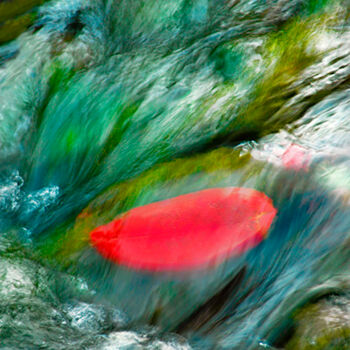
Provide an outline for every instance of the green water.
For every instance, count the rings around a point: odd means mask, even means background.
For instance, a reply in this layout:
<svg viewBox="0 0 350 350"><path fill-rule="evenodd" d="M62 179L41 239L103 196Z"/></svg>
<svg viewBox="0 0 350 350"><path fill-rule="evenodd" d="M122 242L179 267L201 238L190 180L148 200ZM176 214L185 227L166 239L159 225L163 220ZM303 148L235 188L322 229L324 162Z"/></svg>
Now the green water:
<svg viewBox="0 0 350 350"><path fill-rule="evenodd" d="M142 1L93 0L22 1L0 1L0 349L281 349L337 349L348 344L350 324L347 318L349 301L348 239L350 186L349 181L349 92L350 62L349 2L345 0L264 0L230 1L208 0ZM105 224L131 208L202 189L226 186L243 186L263 191L272 199L278 213L266 240L244 255L228 260L219 266L185 274L149 274L115 265L103 259L89 244L89 234L95 227ZM291 144L301 145L311 157L308 172L283 168L283 154ZM328 329L322 317L327 311L339 320Z"/></svg>

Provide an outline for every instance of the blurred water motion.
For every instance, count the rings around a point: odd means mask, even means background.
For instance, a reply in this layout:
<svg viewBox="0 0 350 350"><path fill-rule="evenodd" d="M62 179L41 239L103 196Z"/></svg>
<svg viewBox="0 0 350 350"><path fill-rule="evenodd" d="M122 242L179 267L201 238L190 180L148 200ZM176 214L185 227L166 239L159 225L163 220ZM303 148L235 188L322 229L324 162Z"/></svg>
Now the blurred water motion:
<svg viewBox="0 0 350 350"><path fill-rule="evenodd" d="M350 349L350 262L349 258L350 200L350 132L349 127L350 29L349 0L270 0L264 1L176 0L172 1L78 0L0 0L0 349L109 349ZM265 240L253 248L214 266L180 273L153 273L131 269L104 259L90 244L90 232L133 208L194 192L217 187L246 187L265 193L278 211ZM193 238L194 249L201 243Z"/></svg>

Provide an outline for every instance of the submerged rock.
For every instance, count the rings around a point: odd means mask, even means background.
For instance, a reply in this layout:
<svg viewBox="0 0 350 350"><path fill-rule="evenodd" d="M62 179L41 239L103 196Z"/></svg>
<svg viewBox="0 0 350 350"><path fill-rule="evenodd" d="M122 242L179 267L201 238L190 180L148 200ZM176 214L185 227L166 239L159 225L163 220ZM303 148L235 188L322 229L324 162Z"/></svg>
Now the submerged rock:
<svg viewBox="0 0 350 350"><path fill-rule="evenodd" d="M298 312L295 317L295 330L292 338L286 345L287 350L297 349L304 350L335 350L348 349L350 345L350 299L346 296L338 296L334 295L307 306Z"/></svg>

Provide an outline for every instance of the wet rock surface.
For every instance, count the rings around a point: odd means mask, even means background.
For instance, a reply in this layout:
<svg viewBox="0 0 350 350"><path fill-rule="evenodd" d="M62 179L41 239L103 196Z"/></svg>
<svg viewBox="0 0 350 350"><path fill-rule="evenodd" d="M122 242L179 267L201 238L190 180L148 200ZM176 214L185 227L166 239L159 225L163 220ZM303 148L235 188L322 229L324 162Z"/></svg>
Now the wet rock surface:
<svg viewBox="0 0 350 350"><path fill-rule="evenodd" d="M349 108L349 2L345 0L318 0L218 1L214 0L136 1L91 0L20 1L0 1L0 88L0 347L6 349L182 349L316 349L347 348L349 341L348 303L349 277ZM234 186L248 187L265 192L279 212L265 240L244 254L211 268L179 275L143 273L114 264L101 257L91 245L89 235L91 231L133 208L207 188ZM288 155L289 148L303 150ZM297 158L306 156L307 166Z"/></svg>

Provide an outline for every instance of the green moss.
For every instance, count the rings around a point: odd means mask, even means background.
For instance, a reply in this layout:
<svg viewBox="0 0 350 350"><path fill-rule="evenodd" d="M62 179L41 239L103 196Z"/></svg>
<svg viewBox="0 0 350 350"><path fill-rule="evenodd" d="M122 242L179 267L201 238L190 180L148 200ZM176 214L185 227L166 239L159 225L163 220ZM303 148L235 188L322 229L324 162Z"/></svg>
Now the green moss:
<svg viewBox="0 0 350 350"><path fill-rule="evenodd" d="M119 116L116 116L117 120L105 143L98 160L98 163L101 163L119 143L123 134L127 129L132 116L136 113L142 101L132 101L127 103L121 112Z"/></svg>
<svg viewBox="0 0 350 350"><path fill-rule="evenodd" d="M215 63L216 70L221 73L225 80L231 80L239 78L240 75L245 66L244 63L246 58L244 54L234 43L226 43L226 44L219 46L214 52L211 58Z"/></svg>
<svg viewBox="0 0 350 350"><path fill-rule="evenodd" d="M70 67L68 67L61 62L57 59L52 62L52 64L49 68L48 72L46 74L50 75L49 84L50 93L53 94L58 92L61 90L67 90L69 86L69 83L74 76L76 72L75 70Z"/></svg>
<svg viewBox="0 0 350 350"><path fill-rule="evenodd" d="M286 111L279 113L287 102L298 92L298 86L294 85L300 78L305 69L320 59L322 54L316 50L315 45L318 34L337 21L336 14L324 14L320 16L313 15L306 18L301 17L295 18L287 24L278 32L270 34L265 41L262 54L265 68L265 72L261 79L257 81L254 89L251 94L249 104L241 110L238 117L234 120L230 127L230 133L237 136L239 134L255 133L258 138L276 131L300 116L296 113Z"/></svg>
<svg viewBox="0 0 350 350"><path fill-rule="evenodd" d="M215 172L219 170L234 170L243 167L249 159L249 156L240 157L239 152L226 148L222 148L211 152L187 158L182 158L155 166L137 178L111 187L93 201L87 208L86 213L94 213L101 217L106 216L107 221L111 220L122 211L129 210L134 204L141 194L151 188L161 183L175 183L184 178L193 174L206 174Z"/></svg>
<svg viewBox="0 0 350 350"><path fill-rule="evenodd" d="M317 329L317 336L310 338L304 338L296 336L288 343L285 349L290 350L348 350L350 347L350 328L336 328L334 329L331 328L327 329Z"/></svg>
<svg viewBox="0 0 350 350"><path fill-rule="evenodd" d="M240 156L239 152L226 148L222 148L211 152L182 159L178 159L170 162L155 166L136 178L110 187L89 204L76 219L74 223L67 223L58 228L49 235L49 239L44 242L41 248L41 253L47 257L53 257L59 261L68 263L71 257L89 244L89 233L96 227L108 223L118 215L138 205L140 198L150 193L152 199L152 191L160 186L166 186L170 188L175 188L176 193L176 186L180 181L185 180L194 175L201 177L211 176L210 184L214 185L227 176L227 172L231 173L246 166L250 159L250 155Z"/></svg>
<svg viewBox="0 0 350 350"><path fill-rule="evenodd" d="M41 5L46 1L44 0L10 0L12 1L8 1L2 2L0 4L0 22L3 22L7 20L12 19L27 12L37 6Z"/></svg>
<svg viewBox="0 0 350 350"><path fill-rule="evenodd" d="M268 39L265 46L265 61L268 68L264 77L257 85L254 93L254 97L244 116L245 121L249 127L258 127L265 134L272 132L263 128L261 124L272 115L278 111L286 101L290 94L290 87L292 83L296 81L302 71L315 61L318 55L315 52L307 50L310 44L313 34L312 22L299 19L292 22L282 31L271 35ZM275 126L280 128L280 125Z"/></svg>
<svg viewBox="0 0 350 350"><path fill-rule="evenodd" d="M338 15L341 11L339 7L329 8L327 12L295 17L286 23L279 31L271 33L263 37L264 41L260 47L254 50L247 47L245 43L229 42L221 46L212 53L212 60L225 83L218 85L211 96L203 98L203 102L190 117L188 124L192 121L198 124L202 120L208 120L208 116L226 126L221 127L221 131L214 136L213 142L230 139L234 141L245 139L254 139L277 131L282 127L301 116L301 108L297 110L288 109L287 103L299 92L300 87L299 81L303 81L302 75L307 68L321 59L324 52L320 52L316 47L318 36L322 31L326 31L334 25L341 22L343 17ZM241 97L234 92L238 90L246 90L245 96ZM253 58L260 53L261 60ZM326 3L331 6L332 1ZM216 103L221 99L220 104Z"/></svg>
<svg viewBox="0 0 350 350"><path fill-rule="evenodd" d="M33 23L36 18L36 13L35 8L38 6L43 4L46 0L13 0L9 1L0 2L0 44L13 40L30 27Z"/></svg>
<svg viewBox="0 0 350 350"><path fill-rule="evenodd" d="M76 71L64 65L57 59L54 59L45 72L45 74L49 77L48 82L48 87L44 98L40 107L37 111L36 126L38 130L43 120L45 111L49 103L53 96L61 90L65 91L69 88L69 83L75 75ZM68 131L68 133L72 134L72 131Z"/></svg>
<svg viewBox="0 0 350 350"><path fill-rule="evenodd" d="M335 1L341 2L338 0L310 0L306 3L304 12L305 10L306 15L310 15L313 14L318 13L325 10L326 9L328 5L332 5L333 4L337 2Z"/></svg>
<svg viewBox="0 0 350 350"><path fill-rule="evenodd" d="M20 35L23 32L34 22L35 18L35 14L26 14L21 16L14 19L8 20L2 24L0 26L0 44L7 42L14 39ZM0 8L0 12L1 14L1 10Z"/></svg>
<svg viewBox="0 0 350 350"><path fill-rule="evenodd" d="M350 331L349 324L336 318L337 313L333 316L328 314L334 312L325 302L321 301L315 304L309 304L303 308L294 315L294 319L296 324L296 330L290 341L286 344L285 349L290 350L298 349L299 350L341 350L349 349L350 345ZM346 311L342 310L346 319ZM324 318L331 316L329 320Z"/></svg>

